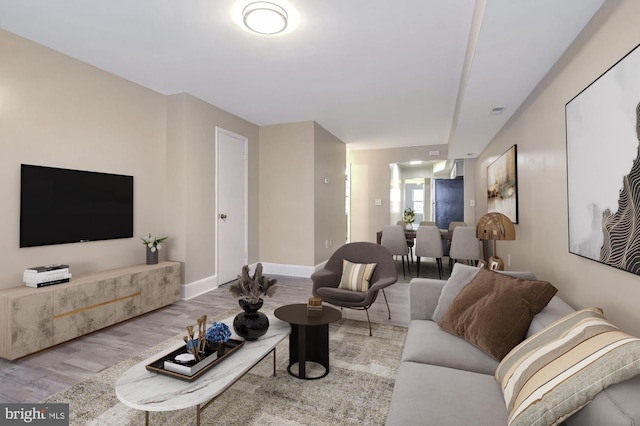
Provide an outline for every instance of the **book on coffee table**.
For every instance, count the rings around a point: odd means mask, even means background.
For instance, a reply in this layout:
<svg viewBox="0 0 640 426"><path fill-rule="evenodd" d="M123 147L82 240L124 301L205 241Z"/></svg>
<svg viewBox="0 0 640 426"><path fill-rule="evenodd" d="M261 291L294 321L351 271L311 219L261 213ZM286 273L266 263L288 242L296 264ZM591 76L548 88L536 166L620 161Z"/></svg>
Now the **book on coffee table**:
<svg viewBox="0 0 640 426"><path fill-rule="evenodd" d="M176 356L183 354L188 353L186 345L179 348L170 353L163 356L150 364L146 365L147 370L189 381L194 380L199 377L211 368L243 346L245 342L244 340L229 339L225 344L225 352L222 356L218 356L215 350L213 351L201 361L188 363L180 363L175 361Z"/></svg>
<svg viewBox="0 0 640 426"><path fill-rule="evenodd" d="M204 368L209 365L213 362L218 359L217 353L214 352L198 362L186 363L181 363L174 360L165 360L163 365L165 370L167 370L186 375L191 376L200 371Z"/></svg>

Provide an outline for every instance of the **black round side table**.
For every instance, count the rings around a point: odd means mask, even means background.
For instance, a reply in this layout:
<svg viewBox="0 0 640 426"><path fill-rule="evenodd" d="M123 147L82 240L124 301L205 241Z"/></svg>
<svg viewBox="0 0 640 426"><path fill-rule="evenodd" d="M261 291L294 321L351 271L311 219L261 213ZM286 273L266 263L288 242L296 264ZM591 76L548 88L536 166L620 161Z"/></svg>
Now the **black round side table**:
<svg viewBox="0 0 640 426"><path fill-rule="evenodd" d="M326 376L329 372L329 324L342 318L340 311L328 306L323 306L322 315L318 317L307 316L307 304L292 304L277 308L274 312L275 317L291 324L292 329L289 339L289 364L286 370L295 377L308 380L319 379ZM323 366L325 370L322 375L314 377L308 377L306 373L306 362L314 362ZM292 372L291 367L298 362L298 374Z"/></svg>

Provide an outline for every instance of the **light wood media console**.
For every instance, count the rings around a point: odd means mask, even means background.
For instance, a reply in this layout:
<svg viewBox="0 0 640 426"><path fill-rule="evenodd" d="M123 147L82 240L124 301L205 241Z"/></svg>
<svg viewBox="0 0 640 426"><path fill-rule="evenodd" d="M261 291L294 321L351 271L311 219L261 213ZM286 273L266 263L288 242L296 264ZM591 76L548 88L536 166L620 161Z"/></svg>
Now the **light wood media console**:
<svg viewBox="0 0 640 426"><path fill-rule="evenodd" d="M180 262L161 262L155 265L139 265L105 271L97 273L75 276L67 283L38 288L24 286L0 290L0 357L12 360L47 348L165 306L180 300Z"/></svg>

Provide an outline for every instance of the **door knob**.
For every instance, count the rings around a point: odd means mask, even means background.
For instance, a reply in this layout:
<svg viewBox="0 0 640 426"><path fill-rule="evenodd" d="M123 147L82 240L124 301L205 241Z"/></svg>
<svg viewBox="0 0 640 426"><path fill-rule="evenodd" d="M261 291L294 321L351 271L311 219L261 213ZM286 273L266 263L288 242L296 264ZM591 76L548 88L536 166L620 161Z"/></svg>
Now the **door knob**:
<svg viewBox="0 0 640 426"><path fill-rule="evenodd" d="M226 219L227 217L227 215L223 213L224 214L220 214L220 219Z"/></svg>

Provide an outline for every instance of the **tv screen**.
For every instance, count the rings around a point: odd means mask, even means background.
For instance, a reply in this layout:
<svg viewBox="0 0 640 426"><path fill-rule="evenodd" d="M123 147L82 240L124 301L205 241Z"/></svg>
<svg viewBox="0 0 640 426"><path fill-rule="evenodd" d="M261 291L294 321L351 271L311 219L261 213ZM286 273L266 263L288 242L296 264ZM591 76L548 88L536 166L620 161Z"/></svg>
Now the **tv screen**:
<svg viewBox="0 0 640 426"><path fill-rule="evenodd" d="M22 164L21 169L20 240L20 247L29 247L78 242L124 238L133 237L133 176L129 176Z"/></svg>

